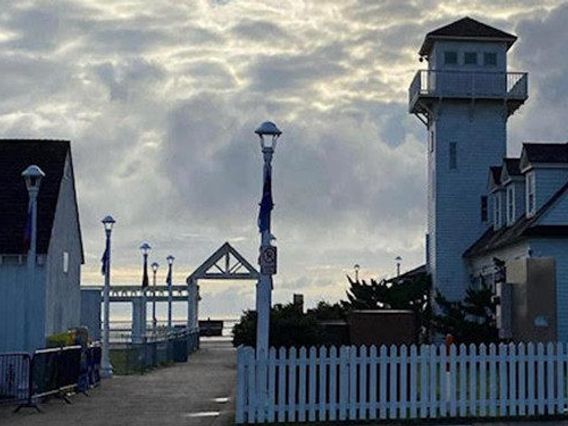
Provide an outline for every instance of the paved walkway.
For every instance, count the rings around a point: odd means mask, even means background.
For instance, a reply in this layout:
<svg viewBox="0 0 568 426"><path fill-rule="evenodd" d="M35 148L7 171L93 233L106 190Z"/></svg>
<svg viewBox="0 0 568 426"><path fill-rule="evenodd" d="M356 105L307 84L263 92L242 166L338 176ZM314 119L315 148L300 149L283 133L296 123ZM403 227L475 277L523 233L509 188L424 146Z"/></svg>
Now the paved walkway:
<svg viewBox="0 0 568 426"><path fill-rule="evenodd" d="M65 404L62 400L53 399L42 405L43 414L31 409L24 409L17 414L12 413L13 407L0 408L0 425L20 426L58 426L77 425L86 426L103 425L107 426L176 425L231 425L234 420L234 394L236 379L236 353L229 342L224 341L214 342L210 341L201 344L201 350L190 356L189 362L153 371L142 376L117 376L110 380L103 381L102 386L89 392L90 396L76 395L72 397L72 405Z"/></svg>

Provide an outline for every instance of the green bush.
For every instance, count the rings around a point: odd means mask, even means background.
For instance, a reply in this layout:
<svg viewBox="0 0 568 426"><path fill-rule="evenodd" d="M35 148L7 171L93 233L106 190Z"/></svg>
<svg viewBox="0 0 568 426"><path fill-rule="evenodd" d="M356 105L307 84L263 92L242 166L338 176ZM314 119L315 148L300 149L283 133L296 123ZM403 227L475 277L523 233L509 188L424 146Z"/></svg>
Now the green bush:
<svg viewBox="0 0 568 426"><path fill-rule="evenodd" d="M74 343L74 334L68 331L51 335L46 338L46 347L49 348L72 346Z"/></svg>
<svg viewBox="0 0 568 426"><path fill-rule="evenodd" d="M297 305L291 304L283 305L277 304L271 310L269 343L271 347L311 346L325 344L325 335L322 329L318 324L314 316L305 314L299 310ZM256 343L256 327L257 319L256 312L250 310L244 312L240 320L233 328L233 346L243 345L255 347Z"/></svg>

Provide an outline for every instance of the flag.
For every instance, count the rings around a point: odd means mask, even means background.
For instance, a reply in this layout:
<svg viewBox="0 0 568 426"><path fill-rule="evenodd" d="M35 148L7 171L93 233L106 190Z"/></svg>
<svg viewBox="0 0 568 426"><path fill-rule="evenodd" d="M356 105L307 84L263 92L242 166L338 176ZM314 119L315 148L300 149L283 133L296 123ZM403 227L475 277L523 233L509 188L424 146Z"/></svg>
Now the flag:
<svg viewBox="0 0 568 426"><path fill-rule="evenodd" d="M263 192L260 207L258 219L258 226L261 233L270 229L271 212L274 206L272 197L271 184L271 171L268 167L265 172L263 187Z"/></svg>
<svg viewBox="0 0 568 426"><path fill-rule="evenodd" d="M168 271L168 273L166 279L166 283L170 288L172 285L172 267L170 264Z"/></svg>
<svg viewBox="0 0 568 426"><path fill-rule="evenodd" d="M144 256L143 279L142 277L142 287L145 288L149 286L148 272L147 261L147 256Z"/></svg>
<svg viewBox="0 0 568 426"><path fill-rule="evenodd" d="M24 251L27 253L30 249L31 245L32 223L32 209L31 202L28 208L26 223L24 231Z"/></svg>
<svg viewBox="0 0 568 426"><path fill-rule="evenodd" d="M101 259L102 266L101 267L101 273L104 277L106 274L106 273L108 266L108 258L109 254L108 243L107 245Z"/></svg>

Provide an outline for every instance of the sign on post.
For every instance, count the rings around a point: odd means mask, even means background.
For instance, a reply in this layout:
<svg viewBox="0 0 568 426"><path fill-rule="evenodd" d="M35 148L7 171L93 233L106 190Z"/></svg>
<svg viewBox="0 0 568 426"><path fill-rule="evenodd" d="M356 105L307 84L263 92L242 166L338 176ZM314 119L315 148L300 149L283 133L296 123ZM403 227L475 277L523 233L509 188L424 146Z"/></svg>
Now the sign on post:
<svg viewBox="0 0 568 426"><path fill-rule="evenodd" d="M277 247L273 246L262 246L261 248L259 262L261 270L261 274L269 275L273 275L277 273Z"/></svg>

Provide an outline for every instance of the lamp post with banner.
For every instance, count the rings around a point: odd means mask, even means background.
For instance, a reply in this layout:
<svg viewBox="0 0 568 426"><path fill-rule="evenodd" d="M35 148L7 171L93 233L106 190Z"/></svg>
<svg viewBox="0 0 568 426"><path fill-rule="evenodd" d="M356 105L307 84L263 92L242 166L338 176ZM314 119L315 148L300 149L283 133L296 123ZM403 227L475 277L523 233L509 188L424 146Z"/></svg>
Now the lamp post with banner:
<svg viewBox="0 0 568 426"><path fill-rule="evenodd" d="M274 206L272 196L272 159L278 139L282 133L273 122L263 122L255 131L259 138L264 161L263 172L263 188L258 219L258 225L261 238L259 253L260 276L257 284L256 295L257 325L257 335L256 344L257 356L262 353L266 356L269 346L269 330L271 303L271 294L273 286L272 276L277 273L277 249L271 242L275 239L271 232L271 212Z"/></svg>

